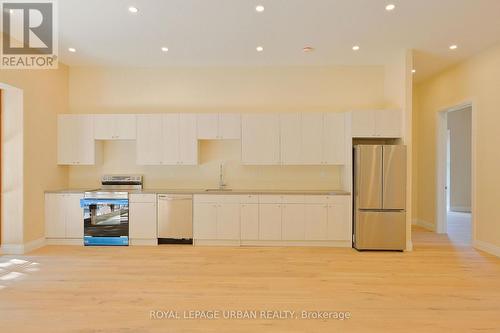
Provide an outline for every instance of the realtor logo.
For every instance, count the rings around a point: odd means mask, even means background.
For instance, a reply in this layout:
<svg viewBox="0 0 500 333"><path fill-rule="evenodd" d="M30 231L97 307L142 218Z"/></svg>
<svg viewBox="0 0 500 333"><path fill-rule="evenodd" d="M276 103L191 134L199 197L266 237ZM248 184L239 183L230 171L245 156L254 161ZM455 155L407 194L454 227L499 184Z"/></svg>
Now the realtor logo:
<svg viewBox="0 0 500 333"><path fill-rule="evenodd" d="M48 0L25 2L13 0L1 2L2 16L2 30L3 34L2 43L0 68L5 69L50 69L57 68L57 43L55 5L54 1Z"/></svg>

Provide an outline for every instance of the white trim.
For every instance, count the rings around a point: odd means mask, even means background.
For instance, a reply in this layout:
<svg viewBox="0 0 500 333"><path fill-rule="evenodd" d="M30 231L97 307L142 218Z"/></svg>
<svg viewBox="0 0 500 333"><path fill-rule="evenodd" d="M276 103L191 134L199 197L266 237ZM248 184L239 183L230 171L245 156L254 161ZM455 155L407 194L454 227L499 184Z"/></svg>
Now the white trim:
<svg viewBox="0 0 500 333"><path fill-rule="evenodd" d="M59 238L61 239L55 238L47 238L46 243L48 245L73 245L82 246L84 245L83 241L83 237L82 239L67 239Z"/></svg>
<svg viewBox="0 0 500 333"><path fill-rule="evenodd" d="M243 241L242 239L241 244L243 246L281 246L292 247L296 246L301 247L331 247L352 248L352 241L331 241L333 240L327 241L289 241L281 240L271 241L261 240L249 241L247 240Z"/></svg>
<svg viewBox="0 0 500 333"><path fill-rule="evenodd" d="M37 239L24 244L4 244L1 246L2 254L7 255L5 254L20 255L25 254L42 247L46 245L46 241L44 237Z"/></svg>
<svg viewBox="0 0 500 333"><path fill-rule="evenodd" d="M432 231L434 232L436 228L435 225L427 221L422 220L418 219L413 219L412 221L412 225L420 226L421 227L427 230Z"/></svg>
<svg viewBox="0 0 500 333"><path fill-rule="evenodd" d="M466 213L470 213L471 211L471 207L469 206L451 206L450 209L451 212L457 212Z"/></svg>
<svg viewBox="0 0 500 333"><path fill-rule="evenodd" d="M473 243L474 248L488 253L494 255L498 257L500 257L500 247L490 243L484 242L479 240L475 240Z"/></svg>

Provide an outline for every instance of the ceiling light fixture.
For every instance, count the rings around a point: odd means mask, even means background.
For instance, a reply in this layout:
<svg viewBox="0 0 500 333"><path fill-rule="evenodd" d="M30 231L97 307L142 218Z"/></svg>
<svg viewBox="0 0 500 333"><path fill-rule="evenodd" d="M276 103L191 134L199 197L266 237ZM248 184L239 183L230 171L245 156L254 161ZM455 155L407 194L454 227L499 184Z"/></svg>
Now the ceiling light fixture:
<svg viewBox="0 0 500 333"><path fill-rule="evenodd" d="M412 73L415 74L416 72L416 70L414 69L412 69Z"/></svg>
<svg viewBox="0 0 500 333"><path fill-rule="evenodd" d="M257 5L255 8L256 11L259 12L263 12L265 9L266 8L262 5Z"/></svg>
<svg viewBox="0 0 500 333"><path fill-rule="evenodd" d="M313 52L315 49L314 48L310 46L307 46L303 48L303 52Z"/></svg>
<svg viewBox="0 0 500 333"><path fill-rule="evenodd" d="M261 46L257 46L256 49L257 52L261 52L265 49Z"/></svg>
<svg viewBox="0 0 500 333"><path fill-rule="evenodd" d="M137 11L139 11L137 7L132 6L131 5L128 9L129 12L135 14L139 12Z"/></svg>
<svg viewBox="0 0 500 333"><path fill-rule="evenodd" d="M392 11L397 7L393 4L389 4L385 7L386 11Z"/></svg>
<svg viewBox="0 0 500 333"><path fill-rule="evenodd" d="M361 48L357 45L356 45L352 47L352 50L357 51Z"/></svg>
<svg viewBox="0 0 500 333"><path fill-rule="evenodd" d="M76 49L71 47L67 49L69 50L68 51L72 53L75 53L76 51Z"/></svg>
<svg viewBox="0 0 500 333"><path fill-rule="evenodd" d="M451 50L454 50L458 48L458 46L456 45L452 45L448 48Z"/></svg>
<svg viewBox="0 0 500 333"><path fill-rule="evenodd" d="M166 47L161 47L161 51L166 52L168 52L170 50Z"/></svg>

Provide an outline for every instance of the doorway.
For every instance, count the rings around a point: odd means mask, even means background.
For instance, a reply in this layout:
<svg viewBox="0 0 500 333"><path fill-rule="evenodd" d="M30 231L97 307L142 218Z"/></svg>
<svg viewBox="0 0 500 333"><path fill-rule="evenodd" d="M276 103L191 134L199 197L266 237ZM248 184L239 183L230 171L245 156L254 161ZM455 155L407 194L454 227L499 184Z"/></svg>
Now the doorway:
<svg viewBox="0 0 500 333"><path fill-rule="evenodd" d="M446 233L452 242L471 246L473 239L473 213L474 201L473 188L474 154L473 115L474 111L471 102L441 111L438 115L438 143L437 198L437 233Z"/></svg>

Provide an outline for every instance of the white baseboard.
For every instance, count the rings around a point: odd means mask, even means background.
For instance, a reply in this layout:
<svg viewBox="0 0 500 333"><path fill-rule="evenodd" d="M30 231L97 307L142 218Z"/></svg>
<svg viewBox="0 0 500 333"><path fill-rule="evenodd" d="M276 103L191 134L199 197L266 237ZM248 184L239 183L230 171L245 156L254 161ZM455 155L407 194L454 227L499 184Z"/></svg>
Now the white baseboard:
<svg viewBox="0 0 500 333"><path fill-rule="evenodd" d="M494 255L498 257L500 257L500 247L493 244L477 240L476 239L473 243L474 248L488 253Z"/></svg>
<svg viewBox="0 0 500 333"><path fill-rule="evenodd" d="M454 212L458 212L469 213L471 212L471 207L459 206L451 206L450 209L450 211Z"/></svg>
<svg viewBox="0 0 500 333"><path fill-rule="evenodd" d="M83 246L84 244L83 239L67 239L59 238L61 239L55 238L48 238L46 244L49 245L78 245Z"/></svg>
<svg viewBox="0 0 500 333"><path fill-rule="evenodd" d="M20 255L25 254L37 249L46 245L46 242L45 237L43 237L23 244L4 244L1 246L1 250L2 254Z"/></svg>
<svg viewBox="0 0 500 333"><path fill-rule="evenodd" d="M413 219L412 221L412 225L416 225L428 230L433 231L437 230L436 229L435 225L429 222L423 220L417 219Z"/></svg>

